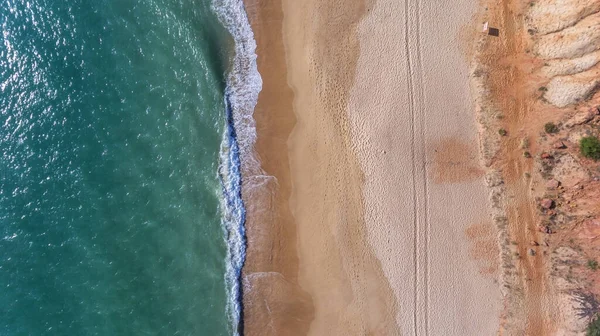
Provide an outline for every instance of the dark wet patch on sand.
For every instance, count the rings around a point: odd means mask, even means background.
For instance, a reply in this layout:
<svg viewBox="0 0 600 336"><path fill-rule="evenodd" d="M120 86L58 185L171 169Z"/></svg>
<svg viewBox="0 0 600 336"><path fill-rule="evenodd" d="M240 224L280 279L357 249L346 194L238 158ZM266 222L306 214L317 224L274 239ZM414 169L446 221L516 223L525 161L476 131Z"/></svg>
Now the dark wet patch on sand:
<svg viewBox="0 0 600 336"><path fill-rule="evenodd" d="M465 229L465 234L468 239L470 244L469 253L470 258L475 261L479 271L483 275L495 275L498 270L499 264L499 248L497 243L495 227L490 223L477 223L479 224L474 224Z"/></svg>
<svg viewBox="0 0 600 336"><path fill-rule="evenodd" d="M466 182L479 178L484 175L484 170L480 166L475 145L460 140L454 137L445 138L435 143L430 150L433 158L433 167L430 178L436 183L453 183Z"/></svg>

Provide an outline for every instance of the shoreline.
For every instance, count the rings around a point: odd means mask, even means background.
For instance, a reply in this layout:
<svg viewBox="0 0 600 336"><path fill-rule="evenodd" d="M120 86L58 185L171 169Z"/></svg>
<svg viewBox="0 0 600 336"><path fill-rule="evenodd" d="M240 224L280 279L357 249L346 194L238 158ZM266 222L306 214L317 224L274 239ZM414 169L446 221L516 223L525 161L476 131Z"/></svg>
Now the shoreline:
<svg viewBox="0 0 600 336"><path fill-rule="evenodd" d="M233 335L244 334L243 321L244 311L242 281L242 276L247 250L246 222L248 201L245 197L250 185L245 177L256 175L261 169L254 155L254 148L256 133L253 114L262 82L256 63L255 43L252 30L242 0L214 0L211 5L212 10L223 27L230 35L233 41L231 67L225 77L224 105L225 109L225 124L220 147L218 169L222 195L221 202L222 215L221 224L225 238L226 250L225 278L227 297L226 312L230 321Z"/></svg>
<svg viewBox="0 0 600 336"><path fill-rule="evenodd" d="M283 15L280 1L245 0L245 6L257 43L258 67L263 79L263 85L254 114L257 127L256 155L260 161L264 174L249 177L257 187L252 189L252 194L246 194L248 210L246 226L249 246L243 271L244 309L244 330L247 335L306 335L314 314L311 297L298 284L298 258L296 250L296 226L287 203L291 192L291 186L287 139L296 122L292 108L293 93L287 84L287 72L282 33Z"/></svg>
<svg viewBox="0 0 600 336"><path fill-rule="evenodd" d="M263 193L252 195L247 224L249 248L244 272L244 324L247 335L307 335L368 333L385 334L421 333L459 335L496 333L499 322L500 293L494 282L498 255L486 251L497 242L489 216L490 209L483 174L472 142L477 140L477 126L469 96L468 65L457 41L464 24L472 23L470 14L453 6L442 9L407 0L402 7L389 0L349 3L314 0L299 3L288 0L245 0L245 4L258 45L258 65L264 84L255 112L258 135L256 150L266 176L261 181ZM445 22L434 22L435 28L449 30L447 36L420 35L421 22L447 16ZM465 0L463 5L476 9L476 2ZM459 11L450 16L440 15L451 10ZM449 52L436 53L440 45Z"/></svg>
<svg viewBox="0 0 600 336"><path fill-rule="evenodd" d="M353 82L347 77L354 72L354 65L347 59L340 65L329 52L342 52L338 57L346 57L346 46L334 47L336 36L322 39L325 21L311 25L311 6L325 19L338 13L348 13L349 8L339 3L327 6L318 0L301 4L278 1L246 1L246 6L258 42L259 66L265 84L255 112L258 132L257 152L266 173L278 181L270 186L269 207L276 214L269 218L267 212L249 217L248 231L250 247L244 272L245 286L246 327L249 334L266 334L259 326L270 325L269 334L308 334L322 334L326 332L351 332L355 330L394 330L384 321L381 329L382 318L395 315L386 311L393 309L394 303L384 304L394 295L382 294L372 299L368 295L381 291L381 281L386 281L382 274L376 275L378 262L368 250L361 213L361 173L349 147L348 120L344 121L345 110L341 109L334 115L328 115L334 105L343 106L343 90L327 96L313 90L325 77L331 88ZM362 15L364 4L354 4L354 10L348 21L338 22L339 31L348 31ZM368 292L355 287L349 272L360 272L359 281L371 278ZM302 58L305 48L315 53L314 69ZM268 290L274 277L258 279L255 274L276 273L276 291ZM341 209L353 210L339 217L327 211L339 205ZM331 216L327 220L311 217L319 212ZM283 12L295 12L292 19L282 20ZM370 319L363 317L375 312L383 313ZM365 301L370 303L371 312L362 308ZM267 251L257 246L275 246ZM294 63L291 73L286 66ZM305 76L314 70L315 77ZM274 305L284 314L271 309ZM338 169L329 169L333 163ZM281 32L276 28L281 23Z"/></svg>

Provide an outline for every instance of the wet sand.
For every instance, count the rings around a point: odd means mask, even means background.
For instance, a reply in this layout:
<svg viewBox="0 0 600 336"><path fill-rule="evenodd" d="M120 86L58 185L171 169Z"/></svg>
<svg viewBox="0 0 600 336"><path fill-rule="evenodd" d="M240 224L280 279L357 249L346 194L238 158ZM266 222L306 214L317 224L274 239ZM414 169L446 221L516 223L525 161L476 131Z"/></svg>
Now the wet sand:
<svg viewBox="0 0 600 336"><path fill-rule="evenodd" d="M490 246L488 232L484 238L472 234L472 225L487 225L490 210L477 153L477 130L469 94L467 61L459 49L459 31L470 20L476 4L469 0L433 5L412 1L336 1L246 0L246 4L258 45L259 69L264 82L255 115L258 133L257 152L266 174L263 191L247 197L249 251L244 272L244 326L246 335L397 335L404 334L435 335L494 335L499 326L500 294L494 278L493 259L483 271L476 244Z"/></svg>
<svg viewBox="0 0 600 336"><path fill-rule="evenodd" d="M259 180L254 183L255 187L244 195L248 213L246 223L248 243L248 251L243 272L244 335L305 335L314 317L314 310L311 296L298 285L297 225L291 214L289 203L292 187L292 180L290 175L289 152L287 140L296 123L293 107L293 92L287 83L287 71L282 33L283 14L280 0L258 1L244 1L257 43L258 65L263 81L263 86L254 115L256 121L258 137L255 148L265 174L261 177L250 177Z"/></svg>

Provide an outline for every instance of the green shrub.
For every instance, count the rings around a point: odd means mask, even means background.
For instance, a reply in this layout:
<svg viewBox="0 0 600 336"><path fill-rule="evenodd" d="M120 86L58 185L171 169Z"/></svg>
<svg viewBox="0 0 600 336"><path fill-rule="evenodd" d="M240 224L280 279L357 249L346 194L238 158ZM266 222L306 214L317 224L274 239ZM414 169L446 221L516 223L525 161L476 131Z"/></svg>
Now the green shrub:
<svg viewBox="0 0 600 336"><path fill-rule="evenodd" d="M586 332L586 336L600 336L600 318L596 317L588 326Z"/></svg>
<svg viewBox="0 0 600 336"><path fill-rule="evenodd" d="M599 265L597 261L595 260L590 259L589 261L588 259L587 266L588 268L595 271L596 270L598 269Z"/></svg>
<svg viewBox="0 0 600 336"><path fill-rule="evenodd" d="M596 160L600 160L600 141L597 137L591 136L589 137L583 137L580 141L580 148L581 154L585 157L590 158Z"/></svg>
<svg viewBox="0 0 600 336"><path fill-rule="evenodd" d="M544 127L545 132L549 134L556 133L558 132L558 128L554 123L550 122L549 122L545 124Z"/></svg>
<svg viewBox="0 0 600 336"><path fill-rule="evenodd" d="M500 128L498 132L501 136L505 136L507 135L507 131L505 129L501 128L501 130Z"/></svg>

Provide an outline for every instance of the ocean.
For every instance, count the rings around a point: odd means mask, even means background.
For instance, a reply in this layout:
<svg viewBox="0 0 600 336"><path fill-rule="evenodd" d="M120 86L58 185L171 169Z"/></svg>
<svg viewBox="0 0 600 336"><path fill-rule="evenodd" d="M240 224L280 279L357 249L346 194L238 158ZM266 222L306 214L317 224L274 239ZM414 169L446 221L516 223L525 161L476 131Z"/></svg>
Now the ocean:
<svg viewBox="0 0 600 336"><path fill-rule="evenodd" d="M2 40L0 47L0 303L0 335L239 335L242 317L240 276L245 254L245 208L241 198L242 171L257 164L251 154L255 136L252 114L261 83L256 67L255 45L241 0L4 0L0 5Z"/></svg>

